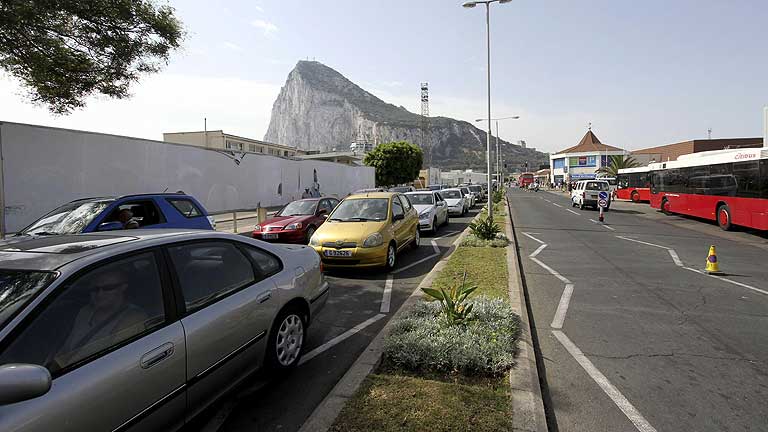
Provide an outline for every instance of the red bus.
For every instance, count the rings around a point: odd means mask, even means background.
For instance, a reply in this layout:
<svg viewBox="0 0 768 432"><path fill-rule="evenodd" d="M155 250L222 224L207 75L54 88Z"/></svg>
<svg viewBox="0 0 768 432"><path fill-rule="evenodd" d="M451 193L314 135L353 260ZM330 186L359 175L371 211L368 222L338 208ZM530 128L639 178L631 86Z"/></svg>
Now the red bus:
<svg viewBox="0 0 768 432"><path fill-rule="evenodd" d="M642 201L646 202L650 202L650 169L647 167L620 169L617 176L617 186L616 197L620 199L627 200L637 203Z"/></svg>
<svg viewBox="0 0 768 432"><path fill-rule="evenodd" d="M768 230L768 148L723 150L704 152L681 156L675 161L650 164L650 203L653 208L661 209L666 214L677 213L716 221L722 229L727 230L736 225L762 230Z"/></svg>
<svg viewBox="0 0 768 432"><path fill-rule="evenodd" d="M519 186L522 188L527 188L528 186L534 182L534 174L529 172L525 172L527 173L522 173L519 178Z"/></svg>

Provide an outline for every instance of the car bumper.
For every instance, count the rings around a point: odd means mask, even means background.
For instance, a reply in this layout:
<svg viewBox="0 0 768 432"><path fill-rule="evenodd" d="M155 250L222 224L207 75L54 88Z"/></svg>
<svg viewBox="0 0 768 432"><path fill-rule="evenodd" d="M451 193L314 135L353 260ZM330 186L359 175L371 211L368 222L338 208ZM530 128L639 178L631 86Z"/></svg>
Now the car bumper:
<svg viewBox="0 0 768 432"><path fill-rule="evenodd" d="M448 211L449 213L450 214L459 214L463 213L463 207L459 206L460 207L449 207Z"/></svg>
<svg viewBox="0 0 768 432"><path fill-rule="evenodd" d="M321 246L312 247L317 251L321 258L324 267L329 268L367 267L379 267L384 265L386 261L387 249L387 243L380 246L372 248L363 248L359 247L355 248L340 249L328 248ZM329 257L325 255L325 250L342 250L351 252L351 256L347 257Z"/></svg>
<svg viewBox="0 0 768 432"><path fill-rule="evenodd" d="M304 231L291 230L287 231L280 231L260 232L256 232L252 233L252 237L256 239L268 242L275 243L292 243L301 244L306 243L306 234ZM275 234L278 238L270 238L268 239L264 238L264 234Z"/></svg>
<svg viewBox="0 0 768 432"><path fill-rule="evenodd" d="M433 223L434 219L423 219L425 220L420 219L419 222L419 229L421 230L425 230L429 231L433 229L434 228Z"/></svg>

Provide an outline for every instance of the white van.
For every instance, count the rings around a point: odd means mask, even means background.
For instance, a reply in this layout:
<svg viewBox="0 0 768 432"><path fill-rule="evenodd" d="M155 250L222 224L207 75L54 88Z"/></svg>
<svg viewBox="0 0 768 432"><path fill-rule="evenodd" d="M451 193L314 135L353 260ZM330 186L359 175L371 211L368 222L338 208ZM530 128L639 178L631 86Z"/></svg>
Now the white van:
<svg viewBox="0 0 768 432"><path fill-rule="evenodd" d="M606 209L610 208L611 202L611 196L610 185L608 181L600 179L594 180L582 180L577 182L571 193L572 206L583 209L587 206L591 206L597 209L598 207L598 198L599 192L603 191L608 192L608 201Z"/></svg>

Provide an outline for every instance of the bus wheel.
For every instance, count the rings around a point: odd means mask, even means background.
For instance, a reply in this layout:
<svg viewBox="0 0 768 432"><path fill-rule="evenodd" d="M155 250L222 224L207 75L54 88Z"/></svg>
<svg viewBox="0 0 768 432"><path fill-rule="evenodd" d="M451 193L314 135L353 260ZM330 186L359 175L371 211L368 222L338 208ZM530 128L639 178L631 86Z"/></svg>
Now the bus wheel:
<svg viewBox="0 0 768 432"><path fill-rule="evenodd" d="M668 200L664 198L661 204L661 208L662 212L666 215L672 215L671 206Z"/></svg>
<svg viewBox="0 0 768 432"><path fill-rule="evenodd" d="M639 193L635 191L633 191L631 195L631 201L635 203L638 203L640 200Z"/></svg>
<svg viewBox="0 0 768 432"><path fill-rule="evenodd" d="M723 204L723 205L719 206L717 212L717 221L720 228L726 231L730 230L732 226L731 219L730 209L727 205Z"/></svg>

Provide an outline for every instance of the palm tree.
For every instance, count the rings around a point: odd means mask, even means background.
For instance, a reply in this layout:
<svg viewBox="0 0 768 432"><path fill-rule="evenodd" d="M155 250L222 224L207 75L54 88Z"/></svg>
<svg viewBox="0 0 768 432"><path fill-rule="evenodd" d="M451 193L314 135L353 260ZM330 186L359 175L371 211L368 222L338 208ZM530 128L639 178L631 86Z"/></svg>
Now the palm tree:
<svg viewBox="0 0 768 432"><path fill-rule="evenodd" d="M634 168L641 166L641 164L631 156L617 155L610 155L609 158L608 165L598 168L595 173L603 174L608 177L617 177L619 169Z"/></svg>

